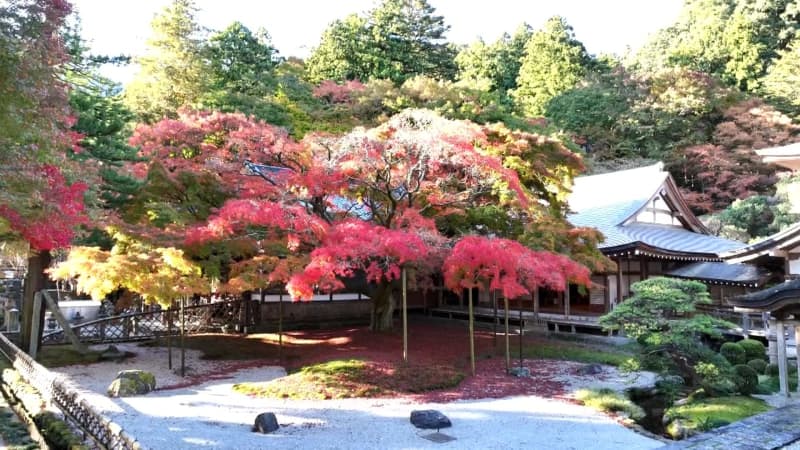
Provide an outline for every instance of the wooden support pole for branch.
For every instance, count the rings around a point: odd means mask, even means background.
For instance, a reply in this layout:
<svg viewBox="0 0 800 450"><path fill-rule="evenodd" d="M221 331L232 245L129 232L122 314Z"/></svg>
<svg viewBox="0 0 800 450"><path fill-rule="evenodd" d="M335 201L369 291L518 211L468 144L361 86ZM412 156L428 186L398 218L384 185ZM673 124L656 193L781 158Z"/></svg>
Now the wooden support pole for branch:
<svg viewBox="0 0 800 450"><path fill-rule="evenodd" d="M402 269L402 316L403 338L403 362L406 363L408 362L408 328L407 305L407 271L404 266Z"/></svg>
<svg viewBox="0 0 800 450"><path fill-rule="evenodd" d="M181 377L185 376L185 297L180 298L180 328L181 364Z"/></svg>
<svg viewBox="0 0 800 450"><path fill-rule="evenodd" d="M523 317L521 304L518 312L519 324L519 364L521 368L523 365Z"/></svg>
<svg viewBox="0 0 800 450"><path fill-rule="evenodd" d="M167 329L168 363L168 369L172 370L173 367L172 362L172 316L173 308L171 304L169 308L166 313L167 317Z"/></svg>
<svg viewBox="0 0 800 450"><path fill-rule="evenodd" d="M68 338L73 348L81 354L88 354L88 348L80 342L78 337L73 330L70 323L68 321L63 315L56 301L48 294L46 290L43 290L39 292L46 302L47 308L61 327L65 336Z"/></svg>
<svg viewBox="0 0 800 450"><path fill-rule="evenodd" d="M282 365L283 361L283 294L282 291L279 295L279 307L278 328L279 350L279 361Z"/></svg>
<svg viewBox="0 0 800 450"><path fill-rule="evenodd" d="M471 370L473 377L476 373L475 362L474 333L474 326L473 303L472 288L468 289L469 329L470 350L470 354Z"/></svg>
<svg viewBox="0 0 800 450"><path fill-rule="evenodd" d="M496 291L491 291L491 296L493 307L494 312L493 317L493 343L496 348L497 345L497 327L498 323L497 306L497 302Z"/></svg>
<svg viewBox="0 0 800 450"><path fill-rule="evenodd" d="M504 297L505 317L505 345L506 353L505 351L506 359L506 372L508 373L510 370L510 344L509 321L509 299L506 297Z"/></svg>

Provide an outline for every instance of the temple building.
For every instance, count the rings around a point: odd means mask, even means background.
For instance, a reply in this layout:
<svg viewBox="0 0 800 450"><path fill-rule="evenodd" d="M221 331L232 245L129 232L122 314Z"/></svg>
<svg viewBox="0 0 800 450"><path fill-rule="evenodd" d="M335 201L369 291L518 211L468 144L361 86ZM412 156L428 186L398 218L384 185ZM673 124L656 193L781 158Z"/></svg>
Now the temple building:
<svg viewBox="0 0 800 450"><path fill-rule="evenodd" d="M602 297L604 308L598 312L603 313L629 296L631 284L653 276L667 276L698 280L707 284L712 296L720 306L723 298L761 287L769 277L768 271L749 264L725 264L719 254L735 251L743 247L743 243L714 236L692 212L682 197L674 180L660 162L651 166L577 178L568 202L572 212L567 218L576 226L595 227L606 237L598 248L617 264L616 273L594 274L595 287L589 296L589 303L599 303Z"/></svg>
<svg viewBox="0 0 800 450"><path fill-rule="evenodd" d="M697 280L706 284L714 300L713 313L739 322L741 318L723 299L759 289L770 280L771 272L756 265L724 262L720 255L734 252L746 247L743 243L714 236L692 212L683 198L672 176L659 163L639 168L576 178L572 192L568 198L569 221L576 226L593 227L606 237L598 246L600 251L616 263L616 272L592 274L592 288L587 290L572 286L562 294L541 289L530 298L512 300L512 308L522 311L519 317L528 317L553 329L599 328L597 319L630 296L633 283L655 276L666 276ZM487 293L481 293L480 304L488 307L492 301ZM438 310L452 316L458 313L458 309L440 306ZM483 314L493 318L495 312L482 310Z"/></svg>

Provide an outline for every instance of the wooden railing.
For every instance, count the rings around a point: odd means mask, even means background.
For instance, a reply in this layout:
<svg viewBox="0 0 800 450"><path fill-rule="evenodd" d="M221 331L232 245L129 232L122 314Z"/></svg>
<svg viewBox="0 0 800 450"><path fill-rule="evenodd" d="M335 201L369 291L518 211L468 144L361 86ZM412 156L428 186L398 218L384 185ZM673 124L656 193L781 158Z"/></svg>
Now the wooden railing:
<svg viewBox="0 0 800 450"><path fill-rule="evenodd" d="M96 411L84 397L60 377L46 369L17 347L0 333L0 353L11 363L14 368L26 382L38 390L47 403L55 406L62 411L66 419L83 431L100 448L114 450L141 449L142 447L135 438L126 433L120 426Z"/></svg>

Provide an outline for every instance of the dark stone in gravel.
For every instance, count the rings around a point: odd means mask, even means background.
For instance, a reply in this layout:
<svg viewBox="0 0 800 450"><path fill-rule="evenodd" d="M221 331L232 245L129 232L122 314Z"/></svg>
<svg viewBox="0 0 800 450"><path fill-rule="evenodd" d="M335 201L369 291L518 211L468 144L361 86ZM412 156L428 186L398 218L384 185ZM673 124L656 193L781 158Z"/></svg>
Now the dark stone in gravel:
<svg viewBox="0 0 800 450"><path fill-rule="evenodd" d="M451 421L442 413L436 410L416 410L411 412L410 421L415 427L423 429L438 429L450 427L452 426Z"/></svg>
<svg viewBox="0 0 800 450"><path fill-rule="evenodd" d="M263 434L267 434L275 431L279 429L279 425L276 417L274 413L270 412L266 412L258 415L255 420L254 427L254 431L256 431Z"/></svg>

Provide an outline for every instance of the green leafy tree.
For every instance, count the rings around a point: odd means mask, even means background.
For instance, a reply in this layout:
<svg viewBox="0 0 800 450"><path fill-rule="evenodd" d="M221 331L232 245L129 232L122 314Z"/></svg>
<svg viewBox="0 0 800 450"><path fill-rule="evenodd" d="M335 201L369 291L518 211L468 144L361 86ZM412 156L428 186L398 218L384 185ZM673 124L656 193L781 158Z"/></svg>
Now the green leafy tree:
<svg viewBox="0 0 800 450"><path fill-rule="evenodd" d="M538 116L544 113L547 104L552 98L576 86L586 74L590 59L582 43L575 38L573 31L564 18L556 16L548 20L542 29L534 32L527 44L517 80L518 87L511 92L518 109L527 116Z"/></svg>
<svg viewBox="0 0 800 450"><path fill-rule="evenodd" d="M69 103L77 120L71 129L81 135L80 151L71 153L72 159L80 161L82 166L96 166L94 171L84 171L83 175L84 181L89 181L90 189L87 198L87 206L98 208L118 208L131 198L138 186L136 180L118 170L127 162L137 160L137 150L126 143L131 134L129 124L133 119L133 113L123 104L119 85L99 73L99 64L118 61L124 61L125 57L114 57L90 55L80 35L79 22L66 32L66 41L70 58L66 71L65 78L69 86ZM96 173L96 177L88 178Z"/></svg>
<svg viewBox="0 0 800 450"><path fill-rule="evenodd" d="M146 122L155 121L165 116L175 118L178 108L196 103L201 94L207 90L208 80L208 70L203 57L201 31L194 18L196 9L192 0L173 0L173 2L154 18L151 24L152 33L147 42L147 52L142 56L135 59L141 69L127 87L125 94L125 104Z"/></svg>
<svg viewBox="0 0 800 450"><path fill-rule="evenodd" d="M761 195L757 195L743 199L737 199L727 208L720 213L719 218L722 224L744 231L749 237L762 236L766 236L777 230L773 230L771 226L776 217L773 211L774 204L769 197Z"/></svg>
<svg viewBox="0 0 800 450"><path fill-rule="evenodd" d="M444 79L452 79L455 74L455 49L445 41L445 35L449 28L444 22L444 17L435 15L435 9L425 0L385 0L363 17L353 15L332 24L324 33L320 43L315 49L308 61L308 77L315 83L329 78L337 81L350 80L388 79L399 84L415 75L423 74Z"/></svg>
<svg viewBox="0 0 800 450"><path fill-rule="evenodd" d="M525 50L525 46L532 35L532 28L527 24L521 24L513 35L506 34L489 46L480 39L462 49L457 55L455 61L459 69L458 76L460 80L475 82L487 81L491 90L496 90L504 93L517 87L517 79Z"/></svg>
<svg viewBox="0 0 800 450"><path fill-rule="evenodd" d="M697 385L701 379L694 367L712 353L701 341L701 336L721 337L721 330L735 325L697 312L697 305L710 303L710 297L704 284L696 281L657 277L635 283L631 286L632 296L609 313L600 318L600 324L607 330L620 330L638 342L641 347L640 357L652 366L655 361L662 367L676 371L691 385Z"/></svg>
<svg viewBox="0 0 800 450"><path fill-rule="evenodd" d="M351 14L341 20L336 20L324 31L319 44L313 51L306 63L308 79L316 83L328 79L340 81L356 79L367 80L370 76L365 59L365 50L367 38L367 20L355 14Z"/></svg>
<svg viewBox="0 0 800 450"><path fill-rule="evenodd" d="M593 157L612 158L637 155L638 136L627 133L637 129L625 126L625 121L632 116L634 106L645 97L639 88L639 83L632 79L621 66L610 72L594 72L589 74L581 85L560 94L550 100L546 105L545 116L557 127L572 134L575 140Z"/></svg>
<svg viewBox="0 0 800 450"><path fill-rule="evenodd" d="M792 0L692 0L686 2L681 14L673 25L662 30L641 49L632 61L632 65L651 73L673 67L681 67L718 77L729 85L748 92L755 92L759 87L760 79L779 52L785 50L797 32L799 24L797 2Z"/></svg>
<svg viewBox="0 0 800 450"><path fill-rule="evenodd" d="M234 22L224 30L213 35L208 41L206 50L210 67L212 88L235 92L262 96L270 93L274 86L274 70L278 63L276 56L278 52L271 44L269 34L263 29L254 34L245 26L239 22Z"/></svg>
<svg viewBox="0 0 800 450"><path fill-rule="evenodd" d="M760 93L763 97L782 111L794 118L800 117L800 39L795 38L787 49L780 52L778 54L762 79L760 85Z"/></svg>

